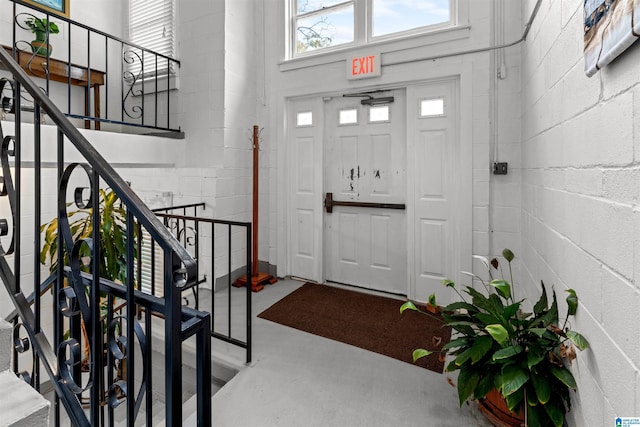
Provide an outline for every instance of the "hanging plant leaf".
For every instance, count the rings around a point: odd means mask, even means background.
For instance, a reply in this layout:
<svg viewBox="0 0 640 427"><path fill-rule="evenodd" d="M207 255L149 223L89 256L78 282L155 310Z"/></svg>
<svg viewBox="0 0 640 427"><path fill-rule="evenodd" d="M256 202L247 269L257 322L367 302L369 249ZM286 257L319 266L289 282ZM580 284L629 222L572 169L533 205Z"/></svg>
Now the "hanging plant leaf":
<svg viewBox="0 0 640 427"><path fill-rule="evenodd" d="M568 315L575 315L577 311L578 303L578 298L575 291L572 289L568 289L567 291L569 294L566 299L567 304L568 308Z"/></svg>
<svg viewBox="0 0 640 427"><path fill-rule="evenodd" d="M580 334L580 333L572 331L567 331L566 334L570 341L577 347L581 350L583 350L587 348L589 348L589 344L585 337Z"/></svg>

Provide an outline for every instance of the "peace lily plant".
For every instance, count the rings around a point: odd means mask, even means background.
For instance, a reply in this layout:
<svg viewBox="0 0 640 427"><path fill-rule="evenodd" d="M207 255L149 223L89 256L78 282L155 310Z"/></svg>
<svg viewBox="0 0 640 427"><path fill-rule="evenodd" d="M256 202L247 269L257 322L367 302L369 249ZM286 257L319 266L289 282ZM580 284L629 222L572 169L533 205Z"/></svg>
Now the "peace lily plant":
<svg viewBox="0 0 640 427"><path fill-rule="evenodd" d="M453 359L446 368L446 372L459 371L457 387L460 405L471 398L482 399L493 389L499 391L511 412L522 414L526 426L563 426L566 412L570 410L571 403L569 390L577 387L575 379L568 367L576 356L575 348L582 350L588 348L589 344L583 336L570 328L569 317L575 316L578 306L578 298L574 290L568 289L566 316L560 324L556 293L553 289L550 306L546 288L543 282L540 298L533 307L533 313L524 313L521 308L525 300L516 298L512 287L513 279L511 263L514 258L513 251L505 249L502 254L509 267L509 281L505 280L499 260L480 257L489 274L490 282L470 273L466 273L482 283L484 293L471 286L465 286L461 293L456 287L455 283L444 279L441 284L454 290L461 300L441 308L443 322L455 331L455 337L440 350L449 354ZM414 310L430 316L410 301L402 305L400 311ZM414 361L433 353L427 349L416 349L413 353ZM494 279L494 271L499 271L502 278Z"/></svg>

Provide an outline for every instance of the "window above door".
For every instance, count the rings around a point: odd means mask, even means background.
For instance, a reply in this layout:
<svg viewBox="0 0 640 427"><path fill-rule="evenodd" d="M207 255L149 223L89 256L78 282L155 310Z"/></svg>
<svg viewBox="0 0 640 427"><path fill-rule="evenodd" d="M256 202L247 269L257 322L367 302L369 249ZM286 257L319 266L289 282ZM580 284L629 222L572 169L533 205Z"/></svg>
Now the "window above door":
<svg viewBox="0 0 640 427"><path fill-rule="evenodd" d="M455 26L459 20L457 4L459 0L290 0L290 58L306 56L322 52L338 50L342 48L362 46L381 41L392 40L431 32Z"/></svg>

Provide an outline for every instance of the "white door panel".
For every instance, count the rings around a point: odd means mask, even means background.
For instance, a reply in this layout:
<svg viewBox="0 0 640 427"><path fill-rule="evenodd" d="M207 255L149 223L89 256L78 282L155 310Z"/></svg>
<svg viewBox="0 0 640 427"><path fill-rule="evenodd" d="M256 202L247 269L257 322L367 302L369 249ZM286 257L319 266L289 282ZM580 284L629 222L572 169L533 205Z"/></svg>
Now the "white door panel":
<svg viewBox="0 0 640 427"><path fill-rule="evenodd" d="M291 129L290 145L291 161L291 195L290 236L291 258L291 274L298 277L319 282L322 281L321 271L322 259L322 206L321 202L322 180L322 171L316 166L322 162L321 140L322 134L322 105L320 100L314 99L291 101L289 105ZM298 125L300 113L304 115L305 125ZM311 113L311 124L306 123L309 118L308 113Z"/></svg>
<svg viewBox="0 0 640 427"><path fill-rule="evenodd" d="M443 294L442 279L456 277L458 273L461 246L459 242L459 224L465 215L459 202L460 187L456 178L460 169L457 111L455 81L410 87L408 91L408 115L410 123L409 151L411 155L409 189L412 201L409 227L416 232L410 237L409 250L412 261L411 272L413 288L410 292L410 297L417 300L426 301L431 293ZM421 110L425 100L441 102L444 106L443 111Z"/></svg>
<svg viewBox="0 0 640 427"><path fill-rule="evenodd" d="M326 193L332 193L335 201L396 204L405 204L406 192L406 143L405 134L406 124L404 91L394 91L395 102L390 105L390 120L382 122L370 123L368 119L369 107L360 105L359 98L334 99L326 103L325 173L324 180ZM406 214L404 210L381 208L346 206L335 206L332 213L324 213L325 233L325 271L327 280L388 292L407 294L408 286L407 277ZM357 109L358 122L344 125L339 124L340 111Z"/></svg>

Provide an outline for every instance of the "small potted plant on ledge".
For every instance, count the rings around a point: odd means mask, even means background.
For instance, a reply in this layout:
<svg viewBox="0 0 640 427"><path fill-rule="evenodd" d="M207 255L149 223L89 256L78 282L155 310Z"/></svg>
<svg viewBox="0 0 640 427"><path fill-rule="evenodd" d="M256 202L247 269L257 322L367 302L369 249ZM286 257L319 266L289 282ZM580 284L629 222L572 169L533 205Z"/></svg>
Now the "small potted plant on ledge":
<svg viewBox="0 0 640 427"><path fill-rule="evenodd" d="M541 295L533 307L533 313L523 313L521 306L525 300L516 298L512 288L511 263L515 255L507 248L502 255L509 265L510 281L493 278L493 271L502 271L497 259L490 260L480 257L488 270L490 281L486 282L478 276L472 275L482 283L483 292L467 285L461 293L450 280L443 280L443 285L452 288L462 299L441 308L443 322L453 328L457 336L440 350L447 353L453 358L445 370L450 371L459 371L457 387L460 405L472 398L477 399L480 408L495 426L564 426L566 412L571 409L570 389L576 389L576 382L568 366L576 357L575 347L581 350L588 348L589 344L582 335L570 329L569 317L575 315L578 307L578 298L574 290L568 289L566 316L562 323L559 322L559 313L556 295L553 290L550 306L546 288L542 282ZM433 353L426 349L416 349L413 353L413 361ZM417 308L410 300L401 306L401 313L408 309L430 314Z"/></svg>
<svg viewBox="0 0 640 427"><path fill-rule="evenodd" d="M46 42L46 36L47 32L50 34L55 34L59 33L59 28L54 22L50 22L47 18L39 18L31 16L24 21L25 25L35 34L36 39L31 42L31 45L33 53L44 56L51 56L52 46Z"/></svg>

